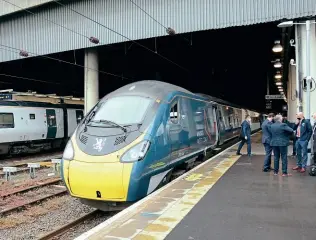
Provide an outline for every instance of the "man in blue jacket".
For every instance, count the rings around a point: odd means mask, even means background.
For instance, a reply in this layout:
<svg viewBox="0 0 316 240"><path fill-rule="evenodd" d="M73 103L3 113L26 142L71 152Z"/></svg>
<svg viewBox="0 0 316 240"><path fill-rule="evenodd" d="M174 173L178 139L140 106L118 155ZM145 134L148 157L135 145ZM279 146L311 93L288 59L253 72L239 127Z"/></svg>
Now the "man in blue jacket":
<svg viewBox="0 0 316 240"><path fill-rule="evenodd" d="M308 144L313 132L311 124L309 120L304 118L303 112L299 112L297 115L297 121L294 130L296 130L296 138L297 136L296 144L297 164L297 166L293 168L293 170L297 170L303 173L306 171L307 160L308 156Z"/></svg>
<svg viewBox="0 0 316 240"><path fill-rule="evenodd" d="M240 152L244 144L247 143L247 152L248 156L251 156L251 127L250 129L251 117L248 115L247 115L245 120L242 122L241 127L240 139L241 141L240 143L236 154L238 155L242 155Z"/></svg>
<svg viewBox="0 0 316 240"><path fill-rule="evenodd" d="M271 139L270 146L273 147L274 159L274 175L278 175L279 169L279 160L281 156L282 162L282 176L289 176L288 172L287 171L287 156L289 141L290 135L293 134L294 130L284 123L282 123L282 115L276 115L275 118L275 123L269 126L271 134Z"/></svg>
<svg viewBox="0 0 316 240"><path fill-rule="evenodd" d="M272 148L270 145L271 140L271 136L270 127L273 123L274 114L272 113L270 113L267 118L262 124L261 129L262 127L262 142L264 146L266 155L265 156L263 170L264 172L268 172L269 171L274 169L272 167L271 169L271 164Z"/></svg>

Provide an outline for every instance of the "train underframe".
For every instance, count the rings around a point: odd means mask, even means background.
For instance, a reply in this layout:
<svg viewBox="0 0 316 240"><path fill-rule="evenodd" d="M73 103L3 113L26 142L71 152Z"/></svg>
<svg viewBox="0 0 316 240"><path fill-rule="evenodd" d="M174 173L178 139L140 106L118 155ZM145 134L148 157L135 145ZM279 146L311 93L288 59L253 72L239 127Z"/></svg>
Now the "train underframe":
<svg viewBox="0 0 316 240"><path fill-rule="evenodd" d="M9 143L0 143L0 156L13 156L27 154L31 154L57 149L63 150L62 149L65 145L66 144L68 139L60 138L62 139L49 139L41 140L29 141L25 141Z"/></svg>

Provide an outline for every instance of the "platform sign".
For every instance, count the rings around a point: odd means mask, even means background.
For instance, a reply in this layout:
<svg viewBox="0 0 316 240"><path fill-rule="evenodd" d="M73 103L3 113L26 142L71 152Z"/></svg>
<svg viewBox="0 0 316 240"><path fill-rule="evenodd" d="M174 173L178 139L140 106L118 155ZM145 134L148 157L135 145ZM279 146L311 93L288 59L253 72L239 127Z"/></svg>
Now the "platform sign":
<svg viewBox="0 0 316 240"><path fill-rule="evenodd" d="M268 101L268 99L272 100L275 99L280 100L284 99L284 95L265 95L265 99L267 99Z"/></svg>
<svg viewBox="0 0 316 240"><path fill-rule="evenodd" d="M267 111L268 109L272 109L272 102L268 100L266 102L266 107Z"/></svg>

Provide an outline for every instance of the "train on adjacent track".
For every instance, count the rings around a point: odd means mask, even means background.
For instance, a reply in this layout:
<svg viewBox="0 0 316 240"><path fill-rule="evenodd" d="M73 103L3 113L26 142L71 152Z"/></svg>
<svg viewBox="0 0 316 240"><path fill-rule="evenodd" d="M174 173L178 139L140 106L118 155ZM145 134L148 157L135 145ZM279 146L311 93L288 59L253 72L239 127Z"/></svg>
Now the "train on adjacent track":
<svg viewBox="0 0 316 240"><path fill-rule="evenodd" d="M73 133L78 124L84 118L83 105L61 104L56 104L40 102L10 101L0 101L0 133L1 137L0 142L0 156L16 155L33 153L37 153L45 150L58 149L62 150Z"/></svg>
<svg viewBox="0 0 316 240"><path fill-rule="evenodd" d="M65 148L62 161L62 178L70 194L74 197L78 198L84 203L102 210L109 210L113 207L120 209L144 197L170 181L174 173L192 168L196 160L203 160L207 152L222 145L230 139L239 136L241 124L246 115L250 115L252 119L251 130L255 131L260 129L260 116L259 112L252 111L204 94L195 94L185 89L168 83L157 81L140 81L122 87L102 98L78 126Z"/></svg>

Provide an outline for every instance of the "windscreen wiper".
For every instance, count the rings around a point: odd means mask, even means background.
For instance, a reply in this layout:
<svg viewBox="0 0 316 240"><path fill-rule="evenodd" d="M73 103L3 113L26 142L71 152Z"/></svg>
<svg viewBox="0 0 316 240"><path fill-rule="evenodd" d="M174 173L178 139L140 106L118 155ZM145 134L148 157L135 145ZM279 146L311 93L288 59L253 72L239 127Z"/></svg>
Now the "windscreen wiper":
<svg viewBox="0 0 316 240"><path fill-rule="evenodd" d="M121 128L125 133L127 132L127 128L121 125L109 120L101 119L99 120L91 120L91 122L98 123L103 123L112 124L110 125L115 126Z"/></svg>
<svg viewBox="0 0 316 240"><path fill-rule="evenodd" d="M96 107L85 120L85 124L88 124L94 116L95 115L97 110L98 110L98 107Z"/></svg>

